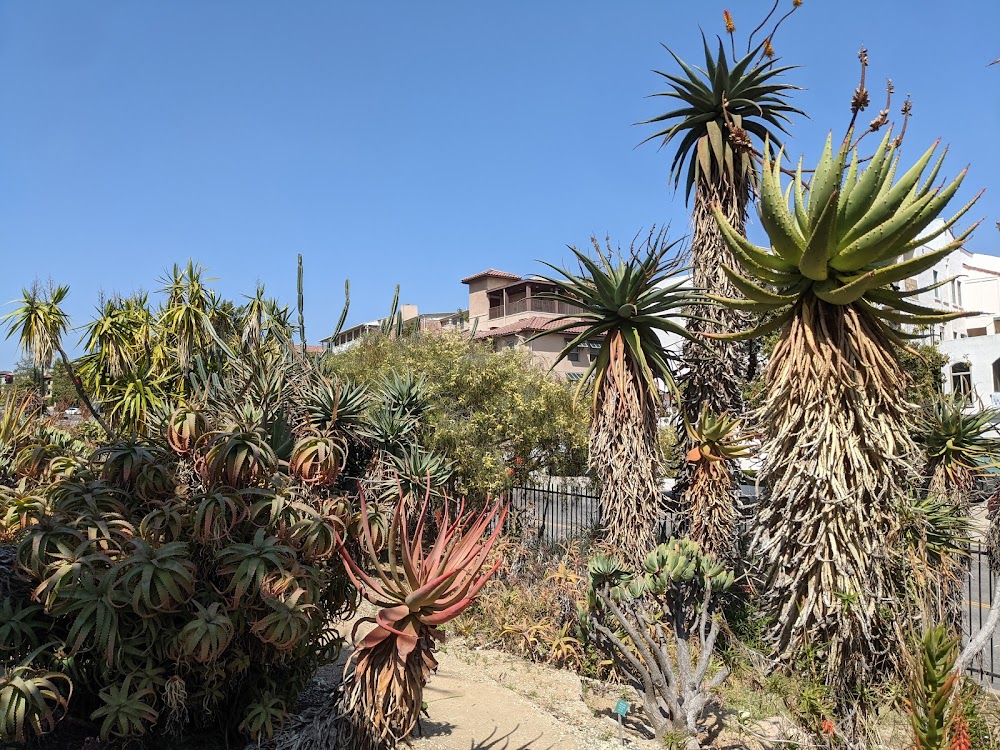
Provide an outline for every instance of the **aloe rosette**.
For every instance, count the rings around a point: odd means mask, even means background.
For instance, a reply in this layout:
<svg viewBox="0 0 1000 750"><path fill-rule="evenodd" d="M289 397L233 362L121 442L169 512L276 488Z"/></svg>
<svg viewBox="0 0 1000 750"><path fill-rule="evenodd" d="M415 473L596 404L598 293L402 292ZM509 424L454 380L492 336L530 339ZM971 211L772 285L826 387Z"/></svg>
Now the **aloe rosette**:
<svg viewBox="0 0 1000 750"><path fill-rule="evenodd" d="M946 153L940 155L925 180L920 181L939 144L932 145L909 170L893 183L901 157L889 130L864 170L856 148L848 155L849 136L835 154L830 135L807 191L800 162L793 181L784 193L780 187L781 151L775 159L766 143L760 185L759 218L772 246L760 248L734 230L720 209L713 212L740 271L726 265L724 271L746 300L707 295L724 305L773 316L766 323L751 330L717 338L753 338L779 329L794 316L797 304L811 298L836 306L852 305L873 317L882 335L903 346L907 335L898 326L942 323L970 313L937 309L910 302L911 298L949 281L922 288L901 290L892 286L927 270L963 244L977 223L936 250L912 257L905 257L950 230L978 199L978 195L946 222L929 229L956 193L968 170L964 169L948 184L934 187Z"/></svg>
<svg viewBox="0 0 1000 750"><path fill-rule="evenodd" d="M361 541L371 573L365 571L343 544L339 548L349 575L364 597L381 609L374 618L363 619L376 625L359 643L350 659L344 699L346 709L370 728L371 747L392 746L411 732L421 708L423 687L437 664L433 654L435 641L444 639L440 627L467 609L503 560L499 559L484 569L495 542L503 528L507 509L498 504L476 513L465 513L463 504L453 517L445 504L436 520L437 538L425 549L430 497L426 496L412 535L408 528L405 497L399 499L386 540L387 562L382 566L374 531L370 523L366 499L361 498Z"/></svg>
<svg viewBox="0 0 1000 750"><path fill-rule="evenodd" d="M690 509L690 536L705 551L730 561L734 561L737 551L737 507L733 501L734 481L727 463L749 456L753 448L750 434L744 431L742 421L726 412L714 414L705 403L695 425L685 421L685 429L692 447L687 451L687 459L692 468L684 491L682 507Z"/></svg>

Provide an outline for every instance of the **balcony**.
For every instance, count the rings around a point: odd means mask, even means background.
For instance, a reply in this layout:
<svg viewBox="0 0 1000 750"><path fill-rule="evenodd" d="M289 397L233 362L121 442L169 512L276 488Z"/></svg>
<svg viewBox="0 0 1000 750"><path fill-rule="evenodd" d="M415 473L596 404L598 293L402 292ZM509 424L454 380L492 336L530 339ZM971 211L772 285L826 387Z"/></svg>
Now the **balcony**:
<svg viewBox="0 0 1000 750"><path fill-rule="evenodd" d="M489 310L489 319L491 320L527 312L564 315L580 313L583 309L577 306L553 300L530 297L526 297L519 300L498 305L491 306Z"/></svg>

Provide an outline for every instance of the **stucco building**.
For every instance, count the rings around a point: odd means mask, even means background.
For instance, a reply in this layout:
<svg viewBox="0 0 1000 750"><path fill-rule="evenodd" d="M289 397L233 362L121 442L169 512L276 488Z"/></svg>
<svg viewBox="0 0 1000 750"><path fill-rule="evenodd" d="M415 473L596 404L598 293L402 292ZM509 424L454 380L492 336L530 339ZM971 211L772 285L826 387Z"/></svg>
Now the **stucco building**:
<svg viewBox="0 0 1000 750"><path fill-rule="evenodd" d="M497 350L512 347L523 347L529 350L538 364L548 367L570 379L578 379L587 371L600 346L600 341L587 342L579 346L564 359L556 363L559 352L583 329L576 327L566 331L546 333L568 322L559 318L579 311L578 307L544 298L539 295L556 290L554 285L536 277L525 277L494 269L490 269L461 279L469 287L469 324L475 332L475 338L492 341Z"/></svg>

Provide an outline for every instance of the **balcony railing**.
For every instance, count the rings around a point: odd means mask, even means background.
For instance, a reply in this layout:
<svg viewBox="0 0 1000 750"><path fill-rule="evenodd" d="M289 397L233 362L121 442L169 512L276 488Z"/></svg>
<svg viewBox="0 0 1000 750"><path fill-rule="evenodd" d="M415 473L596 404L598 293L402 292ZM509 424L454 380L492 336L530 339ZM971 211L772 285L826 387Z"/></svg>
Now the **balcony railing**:
<svg viewBox="0 0 1000 750"><path fill-rule="evenodd" d="M582 312L582 308L558 301L531 297L527 297L516 301L489 307L489 319L495 319L526 312L533 312L564 315Z"/></svg>

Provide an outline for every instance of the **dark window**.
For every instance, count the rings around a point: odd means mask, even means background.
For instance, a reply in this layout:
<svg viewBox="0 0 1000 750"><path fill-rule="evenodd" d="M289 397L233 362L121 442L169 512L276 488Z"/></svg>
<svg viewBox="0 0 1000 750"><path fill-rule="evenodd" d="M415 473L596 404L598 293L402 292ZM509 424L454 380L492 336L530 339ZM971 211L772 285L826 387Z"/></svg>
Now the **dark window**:
<svg viewBox="0 0 1000 750"><path fill-rule="evenodd" d="M952 392L966 397L970 397L972 392L971 365L966 362L955 363L951 368L952 382Z"/></svg>

